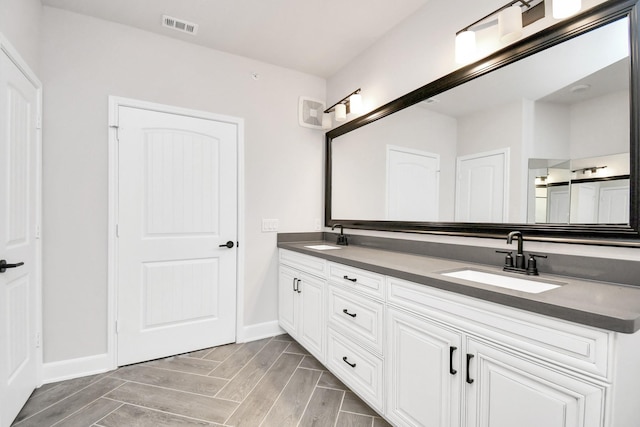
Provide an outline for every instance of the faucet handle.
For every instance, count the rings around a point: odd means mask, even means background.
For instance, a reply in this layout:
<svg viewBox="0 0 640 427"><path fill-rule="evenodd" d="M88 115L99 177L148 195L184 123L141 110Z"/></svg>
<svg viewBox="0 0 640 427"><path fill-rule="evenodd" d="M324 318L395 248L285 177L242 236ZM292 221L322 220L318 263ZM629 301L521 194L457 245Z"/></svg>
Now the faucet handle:
<svg viewBox="0 0 640 427"><path fill-rule="evenodd" d="M527 267L526 271L527 275L538 275L537 265L536 258L547 258L547 255L535 254L530 253L529 255L529 259L527 261Z"/></svg>
<svg viewBox="0 0 640 427"><path fill-rule="evenodd" d="M513 267L514 265L512 254L512 251L510 251L496 250L496 253L501 253L506 254L504 264L505 267Z"/></svg>

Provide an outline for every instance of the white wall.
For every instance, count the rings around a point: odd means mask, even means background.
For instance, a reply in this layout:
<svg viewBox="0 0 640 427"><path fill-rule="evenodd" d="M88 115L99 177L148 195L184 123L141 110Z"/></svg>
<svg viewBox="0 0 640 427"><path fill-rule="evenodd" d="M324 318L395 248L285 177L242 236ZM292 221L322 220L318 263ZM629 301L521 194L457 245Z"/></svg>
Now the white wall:
<svg viewBox="0 0 640 427"><path fill-rule="evenodd" d="M313 76L193 45L128 27L51 8L45 6L43 15L41 76L44 86L44 322L45 362L53 362L105 353L107 343L107 115L108 95L115 95L245 118L245 157L246 241L240 243L246 250L244 325L254 325L277 320L277 282L276 233L261 234L261 218L279 218L281 231L310 231L322 210L323 133L299 126L297 122L298 97L302 95L325 99L325 80ZM260 75L259 81L251 78L253 71Z"/></svg>
<svg viewBox="0 0 640 427"><path fill-rule="evenodd" d="M40 0L0 0L0 31L9 41L36 74L38 75L39 67L39 56L40 34L42 7Z"/></svg>

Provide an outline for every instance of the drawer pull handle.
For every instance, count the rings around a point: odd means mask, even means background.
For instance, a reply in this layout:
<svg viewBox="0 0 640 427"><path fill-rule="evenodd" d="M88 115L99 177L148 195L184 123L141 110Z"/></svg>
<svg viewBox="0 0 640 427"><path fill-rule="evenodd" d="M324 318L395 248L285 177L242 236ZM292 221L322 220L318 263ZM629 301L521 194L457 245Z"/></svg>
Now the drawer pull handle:
<svg viewBox="0 0 640 427"><path fill-rule="evenodd" d="M355 283L357 280L357 278L350 278L350 277L346 275L345 274L343 278L350 281Z"/></svg>
<svg viewBox="0 0 640 427"><path fill-rule="evenodd" d="M357 367L356 366L356 363L351 363L349 362L347 357L346 356L341 359L347 364L353 368Z"/></svg>
<svg viewBox="0 0 640 427"><path fill-rule="evenodd" d="M358 315L355 313L349 313L347 309L343 309L343 313L353 318L354 318Z"/></svg>
<svg viewBox="0 0 640 427"><path fill-rule="evenodd" d="M449 371L451 375L455 375L457 374L457 370L453 369L453 355L454 353L457 349L458 348L454 346L450 346L450 367Z"/></svg>
<svg viewBox="0 0 640 427"><path fill-rule="evenodd" d="M472 354L467 354L466 357L466 362L467 360L466 367L466 381L468 384L472 384L474 381L474 379L470 378L470 362L473 357L474 359L474 355Z"/></svg>
<svg viewBox="0 0 640 427"><path fill-rule="evenodd" d="M296 278L294 278L293 281L293 291L296 292L297 290L297 283L298 279Z"/></svg>
<svg viewBox="0 0 640 427"><path fill-rule="evenodd" d="M300 286L301 282L302 284L302 280L300 279L296 279L297 281L296 289L297 293L301 294L299 293L301 293Z"/></svg>

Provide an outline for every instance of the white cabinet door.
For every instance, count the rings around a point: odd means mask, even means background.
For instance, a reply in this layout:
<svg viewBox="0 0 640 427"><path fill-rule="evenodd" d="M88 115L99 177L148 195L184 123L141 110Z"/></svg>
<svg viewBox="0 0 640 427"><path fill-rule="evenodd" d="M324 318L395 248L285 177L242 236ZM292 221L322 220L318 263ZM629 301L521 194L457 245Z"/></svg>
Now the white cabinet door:
<svg viewBox="0 0 640 427"><path fill-rule="evenodd" d="M437 324L405 313L391 308L387 311L388 325L388 351L386 355L387 371L387 418L397 425L408 426L445 427L460 425L460 394L463 371L461 367L461 334Z"/></svg>
<svg viewBox="0 0 640 427"><path fill-rule="evenodd" d="M324 354L326 329L325 318L324 290L326 286L326 281L304 273L296 269L281 265L279 276L279 324L295 339L323 363L325 359Z"/></svg>
<svg viewBox="0 0 640 427"><path fill-rule="evenodd" d="M296 306L297 298L296 285L297 281L296 274L296 270L286 267L281 265L279 273L279 292L278 296L279 306L279 324L284 329L292 336L296 336L296 326L295 322L296 318Z"/></svg>
<svg viewBox="0 0 640 427"><path fill-rule="evenodd" d="M465 370L467 404L465 414L467 427L594 427L604 425L603 403L605 392L604 388L512 354L502 348L468 338L467 345L467 353L470 358Z"/></svg>
<svg viewBox="0 0 640 427"><path fill-rule="evenodd" d="M326 325L324 319L325 306L324 301L324 290L327 282L307 275L301 275L297 285L300 311L299 310L298 333L298 338L301 344L322 362L324 362L324 341Z"/></svg>

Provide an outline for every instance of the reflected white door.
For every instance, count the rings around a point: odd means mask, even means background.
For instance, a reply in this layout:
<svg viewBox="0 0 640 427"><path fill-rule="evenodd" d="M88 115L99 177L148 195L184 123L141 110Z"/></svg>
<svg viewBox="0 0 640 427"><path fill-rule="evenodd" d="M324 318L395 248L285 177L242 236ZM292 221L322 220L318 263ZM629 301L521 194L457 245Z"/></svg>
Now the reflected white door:
<svg viewBox="0 0 640 427"><path fill-rule="evenodd" d="M506 218L507 202L509 148L503 150L458 157L457 164L455 220L465 222L487 222L502 223Z"/></svg>
<svg viewBox="0 0 640 427"><path fill-rule="evenodd" d="M607 187L601 186L600 191L600 197L598 223L605 224L629 224L629 184L622 186L615 186Z"/></svg>
<svg viewBox="0 0 640 427"><path fill-rule="evenodd" d="M38 91L5 54L0 52L0 170L2 174L0 181L0 259L9 264L25 263L15 268L6 269L0 276L0 427L9 426L37 385L37 369L38 359L36 355L37 313L37 250L36 243L38 166L37 162L38 148L36 124L38 111Z"/></svg>
<svg viewBox="0 0 640 427"><path fill-rule="evenodd" d="M571 204L570 211L571 223L580 224L593 224L597 223L597 217L599 209L598 204L599 199L598 198L599 189L597 183L579 183L575 184L571 183Z"/></svg>
<svg viewBox="0 0 640 427"><path fill-rule="evenodd" d="M439 206L439 155L421 151L408 149L405 147L387 146L387 219L392 220L417 221L437 221Z"/></svg>
<svg viewBox="0 0 640 427"><path fill-rule="evenodd" d="M561 186L553 186L548 188L548 220L545 222L559 224L569 224L570 199L569 185L563 185Z"/></svg>
<svg viewBox="0 0 640 427"><path fill-rule="evenodd" d="M119 179L118 258L118 366L228 343L235 341L236 291L237 185L237 124L126 107L119 107L118 151Z"/></svg>

